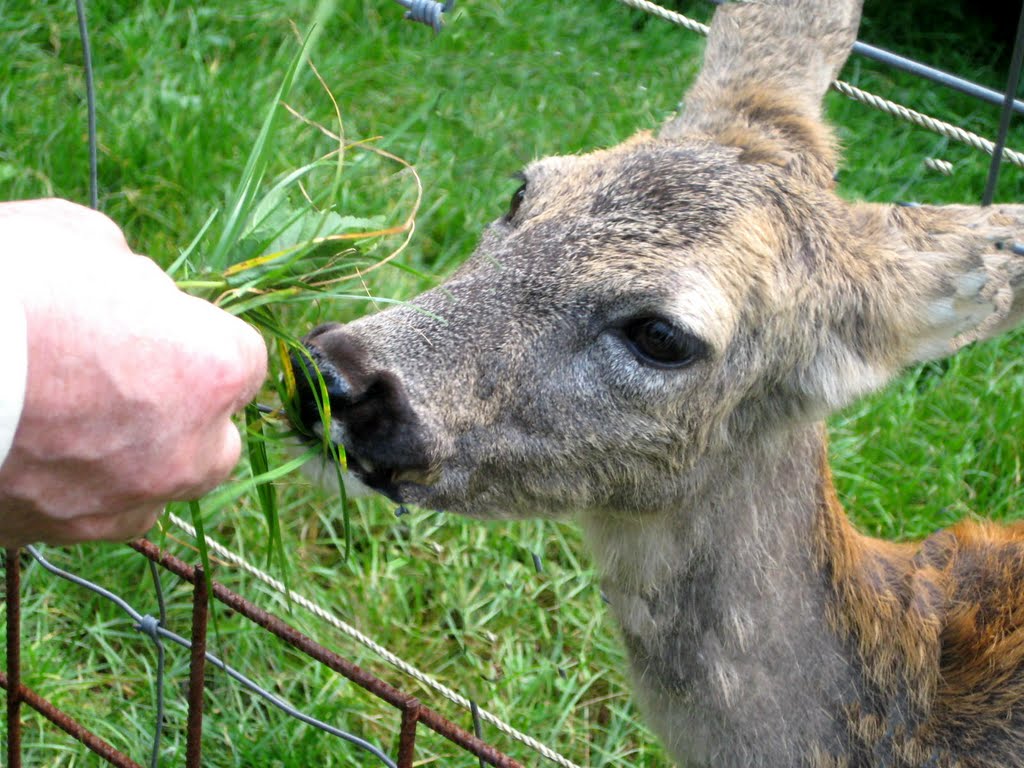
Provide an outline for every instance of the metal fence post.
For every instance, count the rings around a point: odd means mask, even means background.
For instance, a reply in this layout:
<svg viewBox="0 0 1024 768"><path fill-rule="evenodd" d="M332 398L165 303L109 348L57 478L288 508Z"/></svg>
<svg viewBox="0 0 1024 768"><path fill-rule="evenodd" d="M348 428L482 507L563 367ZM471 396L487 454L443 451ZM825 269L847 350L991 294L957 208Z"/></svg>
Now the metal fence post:
<svg viewBox="0 0 1024 768"><path fill-rule="evenodd" d="M1013 115L1013 108L1021 71L1022 62L1024 62L1024 3L1022 3L1021 13L1018 22L1014 47L1011 57L1011 61L1000 119L1000 124L985 189L983 193L982 205L987 206L993 202L1011 119Z"/></svg>
<svg viewBox="0 0 1024 768"><path fill-rule="evenodd" d="M5 552L5 594L7 609L6 646L7 658L7 724L8 728L7 749L7 763L10 768L21 768L21 732L20 709L22 698L22 688L20 676L20 568L19 549L9 547Z"/></svg>
<svg viewBox="0 0 1024 768"><path fill-rule="evenodd" d="M209 607L207 581L202 566L196 566L194 583L193 598L191 649L188 704L186 755L186 768L201 768L201 748L207 636L207 630Z"/></svg>
<svg viewBox="0 0 1024 768"><path fill-rule="evenodd" d="M398 768L412 768L414 758L416 734L421 704L417 698L411 696L406 702L402 710L402 715L397 763Z"/></svg>

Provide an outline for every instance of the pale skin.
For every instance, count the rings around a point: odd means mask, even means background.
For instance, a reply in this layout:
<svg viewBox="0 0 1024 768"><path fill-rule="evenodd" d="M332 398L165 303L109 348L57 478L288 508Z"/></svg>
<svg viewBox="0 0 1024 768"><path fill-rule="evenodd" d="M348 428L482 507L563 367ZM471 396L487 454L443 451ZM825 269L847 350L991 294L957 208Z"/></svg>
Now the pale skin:
<svg viewBox="0 0 1024 768"><path fill-rule="evenodd" d="M266 348L257 331L207 302L182 293L152 260L132 252L120 228L104 215L59 199L0 203L0 260L6 285L24 305L28 335L28 376L24 406L9 456L0 469L0 545L13 546L36 542L60 544L93 540L124 540L143 534L153 525L168 501L197 498L224 480L238 461L242 441L231 416L253 398L266 375Z"/></svg>

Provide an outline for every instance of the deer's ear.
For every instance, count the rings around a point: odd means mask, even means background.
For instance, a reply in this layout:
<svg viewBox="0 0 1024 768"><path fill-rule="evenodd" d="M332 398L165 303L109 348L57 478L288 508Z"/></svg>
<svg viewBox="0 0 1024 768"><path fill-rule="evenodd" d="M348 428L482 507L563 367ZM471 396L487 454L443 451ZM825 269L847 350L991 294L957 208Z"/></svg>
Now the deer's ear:
<svg viewBox="0 0 1024 768"><path fill-rule="evenodd" d="M716 8L699 77L686 96L682 113L663 127L660 136L671 140L700 133L719 143L741 149L740 161L780 165L820 186L831 187L838 157L832 132L823 124L821 103L827 88L846 60L855 41L860 18L861 0L765 0L757 2L723 3Z"/></svg>
<svg viewBox="0 0 1024 768"><path fill-rule="evenodd" d="M862 244L836 260L809 290L815 290L825 300L808 364L798 367L796 386L818 406L831 411L878 387L909 364L947 356L972 341L993 336L1024 322L1024 206L932 206L910 207L859 205L851 209Z"/></svg>

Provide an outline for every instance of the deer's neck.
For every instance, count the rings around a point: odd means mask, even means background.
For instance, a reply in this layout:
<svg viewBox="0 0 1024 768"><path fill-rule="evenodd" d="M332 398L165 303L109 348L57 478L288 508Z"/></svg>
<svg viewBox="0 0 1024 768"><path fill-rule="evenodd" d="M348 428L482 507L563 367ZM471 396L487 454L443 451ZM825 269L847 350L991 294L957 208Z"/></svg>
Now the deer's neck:
<svg viewBox="0 0 1024 768"><path fill-rule="evenodd" d="M836 721L837 702L852 700L858 678L844 643L827 621L834 589L822 552L849 548L844 538L857 539L834 500L826 463L824 427L810 425L751 448L710 471L678 507L635 517L590 513L581 521L602 573L602 586L621 625L641 700L655 727L672 752L715 765L800 765L810 745L830 753L839 749L845 725Z"/></svg>

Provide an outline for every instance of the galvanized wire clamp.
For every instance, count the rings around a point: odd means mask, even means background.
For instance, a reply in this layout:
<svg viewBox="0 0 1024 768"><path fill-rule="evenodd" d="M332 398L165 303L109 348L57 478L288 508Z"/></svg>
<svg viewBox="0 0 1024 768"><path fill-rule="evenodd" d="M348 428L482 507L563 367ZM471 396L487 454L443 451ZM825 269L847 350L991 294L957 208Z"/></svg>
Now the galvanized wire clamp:
<svg viewBox="0 0 1024 768"><path fill-rule="evenodd" d="M432 27L435 33L440 33L443 22L442 14L449 12L454 6L454 0L447 0L443 3L436 0L395 0L407 9L405 19Z"/></svg>

